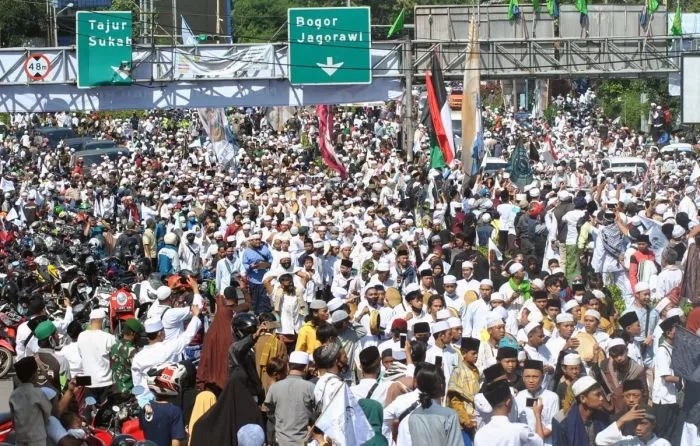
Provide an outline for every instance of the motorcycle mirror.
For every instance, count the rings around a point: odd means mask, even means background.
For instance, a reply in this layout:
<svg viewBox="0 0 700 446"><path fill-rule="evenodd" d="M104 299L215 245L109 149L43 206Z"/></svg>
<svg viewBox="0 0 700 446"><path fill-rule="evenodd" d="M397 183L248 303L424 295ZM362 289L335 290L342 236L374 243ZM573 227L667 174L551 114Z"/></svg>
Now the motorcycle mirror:
<svg viewBox="0 0 700 446"><path fill-rule="evenodd" d="M90 396L87 396L84 400L85 404L89 406L95 405L97 402L97 401L94 397Z"/></svg>
<svg viewBox="0 0 700 446"><path fill-rule="evenodd" d="M114 413L118 413L120 411L120 407L117 405L113 405L115 406L111 406L113 407L111 408Z"/></svg>
<svg viewBox="0 0 700 446"><path fill-rule="evenodd" d="M137 396L145 392L145 388L137 385L132 388L131 394L135 396Z"/></svg>

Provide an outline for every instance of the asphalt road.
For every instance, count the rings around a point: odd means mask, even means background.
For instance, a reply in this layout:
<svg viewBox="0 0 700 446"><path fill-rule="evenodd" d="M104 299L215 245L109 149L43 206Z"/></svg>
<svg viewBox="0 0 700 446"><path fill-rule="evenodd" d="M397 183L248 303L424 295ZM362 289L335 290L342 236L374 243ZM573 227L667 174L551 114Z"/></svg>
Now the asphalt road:
<svg viewBox="0 0 700 446"><path fill-rule="evenodd" d="M5 412L9 412L9 400L10 394L13 390L12 386L12 382L11 378L6 378L0 381L0 413Z"/></svg>

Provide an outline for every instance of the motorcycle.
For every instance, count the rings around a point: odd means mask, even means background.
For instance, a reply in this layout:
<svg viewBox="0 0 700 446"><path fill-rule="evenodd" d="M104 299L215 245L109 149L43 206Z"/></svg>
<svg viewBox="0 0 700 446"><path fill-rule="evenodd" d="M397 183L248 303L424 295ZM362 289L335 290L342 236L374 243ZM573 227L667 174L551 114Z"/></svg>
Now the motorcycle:
<svg viewBox="0 0 700 446"><path fill-rule="evenodd" d="M109 300L109 313L110 331L113 333L121 333L121 329L122 323L128 319L134 318L136 313L136 296L126 287L122 287L111 294Z"/></svg>
<svg viewBox="0 0 700 446"><path fill-rule="evenodd" d="M85 398L85 418L89 420L90 428L94 436L106 445L113 444L113 440L125 435L137 440L145 440L144 434L140 427L138 416L140 412L140 408L135 397L131 396L127 397L117 394L111 396L103 403L98 405L96 399L89 396Z"/></svg>

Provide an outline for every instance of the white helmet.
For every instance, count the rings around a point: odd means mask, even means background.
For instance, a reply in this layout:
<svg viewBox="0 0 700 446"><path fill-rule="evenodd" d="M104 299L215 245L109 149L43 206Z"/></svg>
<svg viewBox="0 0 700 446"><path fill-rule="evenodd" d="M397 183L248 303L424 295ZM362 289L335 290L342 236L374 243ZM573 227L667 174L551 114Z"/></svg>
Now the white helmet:
<svg viewBox="0 0 700 446"><path fill-rule="evenodd" d="M178 363L168 363L149 370L147 380L148 388L153 392L159 395L172 396L177 396L182 392L185 378L187 374L186 366Z"/></svg>
<svg viewBox="0 0 700 446"><path fill-rule="evenodd" d="M91 238L88 243L91 248L94 249L98 249L102 248L102 243L99 239L95 238Z"/></svg>

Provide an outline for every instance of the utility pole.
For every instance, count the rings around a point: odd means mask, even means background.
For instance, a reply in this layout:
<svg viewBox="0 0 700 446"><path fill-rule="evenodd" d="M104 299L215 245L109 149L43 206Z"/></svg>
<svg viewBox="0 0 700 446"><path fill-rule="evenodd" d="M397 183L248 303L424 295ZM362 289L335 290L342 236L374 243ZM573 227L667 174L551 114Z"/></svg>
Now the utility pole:
<svg viewBox="0 0 700 446"><path fill-rule="evenodd" d="M172 9L173 23L172 21L173 29L173 36L172 34L173 42L173 46L174 48L177 44L178 26L177 27L178 22L177 17L177 0L172 0Z"/></svg>
<svg viewBox="0 0 700 446"><path fill-rule="evenodd" d="M409 30L404 37L404 56L401 67L404 71L405 75L404 115L404 122L403 127L405 135L404 141L407 156L407 160L410 164L413 160L413 141L414 137L413 114L413 98L412 94L413 72L413 53L412 44Z"/></svg>

